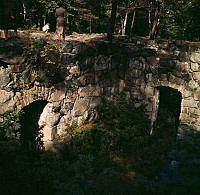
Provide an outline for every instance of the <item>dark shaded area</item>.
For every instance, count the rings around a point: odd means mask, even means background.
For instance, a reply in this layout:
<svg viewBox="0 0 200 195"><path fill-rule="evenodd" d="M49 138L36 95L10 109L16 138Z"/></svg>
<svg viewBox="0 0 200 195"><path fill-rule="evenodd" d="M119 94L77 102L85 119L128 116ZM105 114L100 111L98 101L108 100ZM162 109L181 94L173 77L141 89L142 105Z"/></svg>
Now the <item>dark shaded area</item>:
<svg viewBox="0 0 200 195"><path fill-rule="evenodd" d="M1 14L0 21L0 28L3 29L16 29L21 26L21 24L23 20L23 14L22 16L23 10L23 6L21 1L17 0L1 0L0 9Z"/></svg>
<svg viewBox="0 0 200 195"><path fill-rule="evenodd" d="M80 129L74 124L66 130L73 139L62 140L62 149L58 155L47 151L31 151L23 150L17 142L5 142L0 141L0 188L1 194L6 195L18 194L23 195L47 194L56 195L66 194L99 195L120 195L125 194L130 195L137 194L141 195L158 194L198 194L200 181L199 174L200 163L199 159L200 151L200 137L198 132L186 139L178 140L174 143L173 148L169 155L169 151L171 144L171 136L170 131L166 131L165 136L150 136L146 130L149 129L148 117L145 116L144 107L138 108L133 108L131 102L125 102L122 95L116 97L115 104L108 102L100 108L100 122L95 124L90 123L82 125ZM161 97L161 109L163 106L163 95L169 92L176 95L180 93L174 89L161 87L160 91ZM33 103L26 107L25 111L29 110L40 103L45 101L39 101ZM166 165L167 168L160 180L160 175ZM170 95L169 99L174 101L177 99ZM190 129L187 125L185 128Z"/></svg>
<svg viewBox="0 0 200 195"><path fill-rule="evenodd" d="M43 135L39 134L39 128L38 124L39 118L44 108L48 102L47 101L39 100L40 101L36 101L25 107L23 109L24 114L22 115L20 119L21 127L20 138L22 145L25 149L32 150L40 150L43 146L43 144L41 140L42 136Z"/></svg>
<svg viewBox="0 0 200 195"><path fill-rule="evenodd" d="M5 68L8 64L10 65L17 64L21 64L23 61L23 55L25 50L21 45L17 43L17 39L13 38L9 38L8 40L4 40L0 38L0 65L4 66Z"/></svg>
<svg viewBox="0 0 200 195"><path fill-rule="evenodd" d="M161 74L166 74L172 72L177 68L175 64L172 63L172 59L169 57L170 58L165 57L167 58L162 58L160 59L160 63L158 69L158 73Z"/></svg>
<svg viewBox="0 0 200 195"><path fill-rule="evenodd" d="M134 36L148 36L149 32L148 16L148 11L146 9L140 8L141 9L137 9L135 22L133 30L133 32L132 32Z"/></svg>
<svg viewBox="0 0 200 195"><path fill-rule="evenodd" d="M158 88L160 94L159 101L159 106L157 118L155 126L155 133L160 135L166 134L165 130L166 131L170 131L171 136L172 136L175 138L177 134L177 130L179 125L179 118L181 110L181 103L182 97L181 93L177 90L169 87L157 87L157 90Z"/></svg>
<svg viewBox="0 0 200 195"><path fill-rule="evenodd" d="M177 141L170 153L168 154L168 158L169 164L167 168L162 175L159 186L160 189L162 189L163 194L175 194L180 195L178 194L189 195L187 194L194 195L199 194L200 176L199 178L200 170L200 162L199 158L200 152L199 148L200 146L200 133L194 129L191 129L191 127L186 125L185 127L189 132L190 130L190 135L178 140Z"/></svg>
<svg viewBox="0 0 200 195"><path fill-rule="evenodd" d="M94 156L88 154L79 156L74 154L75 158L73 162L70 158L65 160L58 158L58 155L48 152L33 152L22 150L18 144L9 142L4 142L0 141L0 154L1 158L0 163L0 184L1 194L6 195L13 195L17 194L24 195L49 194L53 195L62 194L104 195L113 194L120 195L125 194L130 195L137 194L148 195L152 194L159 195L178 194L188 195L199 194L199 188L200 180L199 176L200 172L200 163L199 159L200 151L200 135L197 131L194 135L187 139L178 141L169 155L167 159L162 157L165 162L176 161L176 166L170 165L163 179L153 183L152 176L147 178L142 175L137 173L138 168L144 170L152 168L154 169L162 162L157 158L163 156L163 153L158 153L158 150L163 150L166 145L161 139L159 143L154 139L149 143L142 139L138 149L138 153L141 157L146 158L146 162L142 159L131 162L137 175L131 179L131 174L127 181L125 178L119 178L120 174L124 175L126 173L120 162L109 161L104 158L94 158ZM138 143L139 136L135 141ZM149 164L149 161L155 160ZM128 169L132 170L130 166Z"/></svg>

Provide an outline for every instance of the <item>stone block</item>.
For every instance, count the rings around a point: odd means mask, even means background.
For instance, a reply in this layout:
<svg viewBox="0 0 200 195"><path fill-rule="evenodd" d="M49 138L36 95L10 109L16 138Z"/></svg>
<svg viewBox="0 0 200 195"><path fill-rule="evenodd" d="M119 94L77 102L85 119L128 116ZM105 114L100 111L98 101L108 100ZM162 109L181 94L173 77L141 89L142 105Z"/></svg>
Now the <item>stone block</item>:
<svg viewBox="0 0 200 195"><path fill-rule="evenodd" d="M189 108L189 113L194 114L200 116L200 111L197 107L196 109L194 108Z"/></svg>
<svg viewBox="0 0 200 195"><path fill-rule="evenodd" d="M140 62L139 61L134 59L135 58L131 58L129 62L129 67L133 69L138 69L140 66Z"/></svg>
<svg viewBox="0 0 200 195"><path fill-rule="evenodd" d="M95 71L100 71L109 69L109 68L111 64L111 59L106 57L102 55L99 55L99 56L95 58L94 67Z"/></svg>
<svg viewBox="0 0 200 195"><path fill-rule="evenodd" d="M8 68L10 72L15 73L20 73L24 71L25 69L26 68L22 65L10 65Z"/></svg>
<svg viewBox="0 0 200 195"><path fill-rule="evenodd" d="M190 57L191 62L200 64L200 53L193 52Z"/></svg>
<svg viewBox="0 0 200 195"><path fill-rule="evenodd" d="M188 114L185 114L181 113L180 116L181 122L185 123L186 124L190 124L192 119Z"/></svg>
<svg viewBox="0 0 200 195"><path fill-rule="evenodd" d="M196 81L192 80L188 83L188 87L193 90L197 89L199 86L199 85Z"/></svg>
<svg viewBox="0 0 200 195"><path fill-rule="evenodd" d="M191 70L195 72L199 70L199 64L197 63L191 63L190 67L191 65Z"/></svg>
<svg viewBox="0 0 200 195"><path fill-rule="evenodd" d="M42 129L43 136L43 140L44 142L48 141L52 141L53 140L56 133L56 127L52 127L47 125Z"/></svg>
<svg viewBox="0 0 200 195"><path fill-rule="evenodd" d="M183 108L184 107L197 108L198 108L198 101L192 100L184 100L183 98L182 103Z"/></svg>
<svg viewBox="0 0 200 195"><path fill-rule="evenodd" d="M152 97L154 94L154 88L150 86L146 86L145 89L145 93L146 97Z"/></svg>
<svg viewBox="0 0 200 195"><path fill-rule="evenodd" d="M193 76L194 80L200 81L200 72L193 72Z"/></svg>
<svg viewBox="0 0 200 195"><path fill-rule="evenodd" d="M177 86L180 86L184 84L184 80L180 78L175 78L174 81Z"/></svg>
<svg viewBox="0 0 200 195"><path fill-rule="evenodd" d="M200 123L196 124L193 124L193 128L192 129L196 131L200 131ZM199 120L200 120L200 119L199 118Z"/></svg>
<svg viewBox="0 0 200 195"><path fill-rule="evenodd" d="M150 103L148 103L146 107L147 112L152 112L153 108L153 105Z"/></svg>
<svg viewBox="0 0 200 195"><path fill-rule="evenodd" d="M64 99L64 103L71 102L73 102L73 104L78 96L78 92L76 91L70 91L70 90L66 92L66 98Z"/></svg>
<svg viewBox="0 0 200 195"><path fill-rule="evenodd" d="M53 92L52 92L50 96L49 101L53 101L52 102L56 101L60 101L64 99L65 97L66 91L64 90L57 90Z"/></svg>
<svg viewBox="0 0 200 195"><path fill-rule="evenodd" d="M193 95L195 100L199 100L200 102L200 89L199 87L196 91L195 90Z"/></svg>
<svg viewBox="0 0 200 195"><path fill-rule="evenodd" d="M66 130L67 126L71 124L72 120L71 114L69 111L69 113L63 116L60 120L59 124L57 126L57 133L58 135L62 135L66 133Z"/></svg>
<svg viewBox="0 0 200 195"><path fill-rule="evenodd" d="M12 99L9 100L3 103L0 103L0 115L6 113L7 112L11 112L15 110L15 106L16 102Z"/></svg>
<svg viewBox="0 0 200 195"><path fill-rule="evenodd" d="M151 66L157 66L159 64L160 58L158 59L154 56L150 56L152 57L147 57L146 59L148 64Z"/></svg>
<svg viewBox="0 0 200 195"><path fill-rule="evenodd" d="M86 71L89 70L94 67L95 62L97 59L97 57L89 57L85 59L84 60L81 65L81 69Z"/></svg>
<svg viewBox="0 0 200 195"><path fill-rule="evenodd" d="M72 67L71 67L69 71L70 73L71 74L76 76L80 75L80 70L79 66L74 66Z"/></svg>
<svg viewBox="0 0 200 195"><path fill-rule="evenodd" d="M131 75L132 79L139 78L141 77L142 73L142 71L137 69L132 69L131 71Z"/></svg>
<svg viewBox="0 0 200 195"><path fill-rule="evenodd" d="M189 63L187 62L182 62L178 65L180 65L180 69L182 69L188 72L191 71L191 68Z"/></svg>
<svg viewBox="0 0 200 195"><path fill-rule="evenodd" d="M182 105L181 109L181 113L188 114L189 112L189 108L187 107L183 107Z"/></svg>
<svg viewBox="0 0 200 195"><path fill-rule="evenodd" d="M187 90L184 90L184 93L182 94L183 98L188 98L192 97L192 92ZM195 100L196 100L196 99L195 98Z"/></svg>
<svg viewBox="0 0 200 195"><path fill-rule="evenodd" d="M9 74L4 68L0 67L0 89L4 88L9 82L10 81Z"/></svg>
<svg viewBox="0 0 200 195"><path fill-rule="evenodd" d="M12 100L10 99L14 97L14 93L11 91L12 92L8 92L4 90L0 90L0 105L10 100Z"/></svg>
<svg viewBox="0 0 200 195"><path fill-rule="evenodd" d="M79 88L78 93L80 97L96 97L100 96L101 92L101 88L97 86L95 87L89 86L87 87L83 87Z"/></svg>
<svg viewBox="0 0 200 195"><path fill-rule="evenodd" d="M67 103L64 103L63 108L64 109L67 111L72 110L74 105L74 103L69 102L65 102Z"/></svg>
<svg viewBox="0 0 200 195"><path fill-rule="evenodd" d="M91 109L92 108L93 109L100 105L101 101L101 98L97 97L93 98L92 97L89 103L89 108Z"/></svg>
<svg viewBox="0 0 200 195"><path fill-rule="evenodd" d="M168 75L166 74L160 74L159 79L163 81L168 81Z"/></svg>
<svg viewBox="0 0 200 195"><path fill-rule="evenodd" d="M74 117L78 117L84 115L84 113L88 110L89 106L90 98L84 97L86 98L77 99L75 102L72 112L72 116Z"/></svg>
<svg viewBox="0 0 200 195"><path fill-rule="evenodd" d="M48 126L52 127L58 124L58 123L60 119L60 115L62 115L58 112L53 112L53 110L55 107L52 103L48 103L45 107L41 115L40 116L39 123L38 121L39 126L44 126L48 125Z"/></svg>
<svg viewBox="0 0 200 195"><path fill-rule="evenodd" d="M148 82L152 82L153 81L153 77L152 73L148 73L150 74L146 74L146 78L148 79Z"/></svg>
<svg viewBox="0 0 200 195"><path fill-rule="evenodd" d="M119 83L119 92L122 92L124 90L125 86L125 84L124 80L120 80Z"/></svg>
<svg viewBox="0 0 200 195"><path fill-rule="evenodd" d="M84 86L90 84L95 84L96 82L95 78L95 74L93 73L87 73L83 75L78 78L77 80L80 86Z"/></svg>

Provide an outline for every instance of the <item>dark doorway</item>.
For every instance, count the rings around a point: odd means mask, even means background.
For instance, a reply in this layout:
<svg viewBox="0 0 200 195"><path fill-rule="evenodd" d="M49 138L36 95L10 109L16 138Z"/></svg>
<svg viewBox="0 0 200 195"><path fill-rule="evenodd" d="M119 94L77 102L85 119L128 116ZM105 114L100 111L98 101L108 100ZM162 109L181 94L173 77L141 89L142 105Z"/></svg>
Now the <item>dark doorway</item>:
<svg viewBox="0 0 200 195"><path fill-rule="evenodd" d="M40 135L38 123L40 116L42 113L44 108L48 102L46 101L40 100L32 103L22 109L23 111L23 113L20 119L21 127L21 134L20 132L21 138L21 142L24 148L31 150L40 150L43 146L43 144L41 140L42 136L43 135Z"/></svg>
<svg viewBox="0 0 200 195"><path fill-rule="evenodd" d="M171 136L172 138L176 138L179 124L179 118L181 110L181 105L182 97L181 92L173 88L167 87L157 87L157 90L159 90L159 104L157 117L156 122L154 127L155 127L154 133L160 136L162 135L165 136Z"/></svg>

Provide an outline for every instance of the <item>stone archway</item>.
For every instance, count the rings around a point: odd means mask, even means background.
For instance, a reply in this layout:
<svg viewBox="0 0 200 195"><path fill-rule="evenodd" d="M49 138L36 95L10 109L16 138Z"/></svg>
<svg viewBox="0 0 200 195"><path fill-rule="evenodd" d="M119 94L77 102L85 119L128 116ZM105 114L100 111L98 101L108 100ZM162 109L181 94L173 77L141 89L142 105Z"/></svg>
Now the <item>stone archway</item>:
<svg viewBox="0 0 200 195"><path fill-rule="evenodd" d="M21 142L24 148L31 150L38 150L42 148L43 146L41 131L40 132L38 123L40 116L48 102L44 100L37 100L39 101L35 101L30 104L26 106L22 109L23 113L20 119L21 127Z"/></svg>
<svg viewBox="0 0 200 195"><path fill-rule="evenodd" d="M178 129L180 121L179 116L180 118L181 108L182 96L181 92L176 89L166 86L158 86L160 87L156 87L157 93L158 91L157 108L156 119L154 125L154 134L163 134L165 130L169 130L171 136L176 137L178 132Z"/></svg>

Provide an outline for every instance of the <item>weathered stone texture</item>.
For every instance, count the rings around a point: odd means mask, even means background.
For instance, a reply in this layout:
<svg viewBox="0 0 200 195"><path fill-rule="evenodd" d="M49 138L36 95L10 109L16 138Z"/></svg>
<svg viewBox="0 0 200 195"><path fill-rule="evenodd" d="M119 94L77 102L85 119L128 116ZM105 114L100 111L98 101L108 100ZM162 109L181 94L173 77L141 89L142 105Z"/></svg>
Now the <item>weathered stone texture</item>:
<svg viewBox="0 0 200 195"><path fill-rule="evenodd" d="M0 89L3 89L9 82L10 81L9 74L4 68L0 67Z"/></svg>
<svg viewBox="0 0 200 195"><path fill-rule="evenodd" d="M62 51L60 55L60 73L62 80L52 84L44 70L34 70L33 66L25 64L24 60L21 56L16 55L9 61L6 57L6 53L0 54L6 63L14 63L6 67L0 67L0 115L10 110L21 109L34 101L41 100L46 100L49 102L44 109L40 117L39 124L44 135L44 141L52 141L56 134L61 135L65 132L66 127L73 122L80 124L82 119L91 120L97 116L96 108L101 102L102 97L112 100L114 92L125 92L127 96L135 98L137 101L135 107L146 103L149 117L155 122L158 105L158 92L155 87L166 86L174 88L178 90L182 93L182 98L180 121L180 129L186 126L200 130L200 112L200 56L199 49L177 41L149 40L142 40L133 39L132 42L126 42L120 43L115 39L112 45L104 41L94 41L85 43L76 41L68 41L62 44Z"/></svg>
<svg viewBox="0 0 200 195"><path fill-rule="evenodd" d="M200 53L193 52L191 55L190 60L194 63L200 64Z"/></svg>

